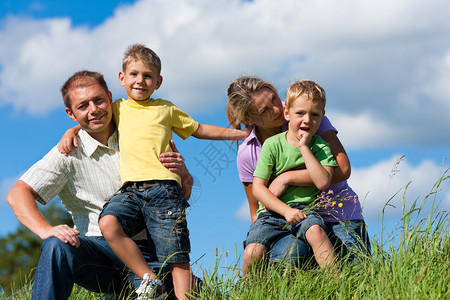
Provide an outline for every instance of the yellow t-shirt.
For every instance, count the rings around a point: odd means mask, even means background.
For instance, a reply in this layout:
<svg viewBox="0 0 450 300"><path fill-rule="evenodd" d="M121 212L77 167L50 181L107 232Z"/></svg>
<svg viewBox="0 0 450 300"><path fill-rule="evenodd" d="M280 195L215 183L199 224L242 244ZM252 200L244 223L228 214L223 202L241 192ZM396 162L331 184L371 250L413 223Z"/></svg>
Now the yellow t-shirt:
<svg viewBox="0 0 450 300"><path fill-rule="evenodd" d="M169 144L170 139L172 139L172 131L183 139L185 139L193 134L198 128L199 124L188 115L169 101L158 99L153 99L138 101L130 99L126 100L122 98L113 102L113 113L119 135L121 179L122 183L129 181L168 180L176 180L181 184L181 180L180 176L170 171L162 165L159 159L160 154L165 152L172 151Z"/></svg>

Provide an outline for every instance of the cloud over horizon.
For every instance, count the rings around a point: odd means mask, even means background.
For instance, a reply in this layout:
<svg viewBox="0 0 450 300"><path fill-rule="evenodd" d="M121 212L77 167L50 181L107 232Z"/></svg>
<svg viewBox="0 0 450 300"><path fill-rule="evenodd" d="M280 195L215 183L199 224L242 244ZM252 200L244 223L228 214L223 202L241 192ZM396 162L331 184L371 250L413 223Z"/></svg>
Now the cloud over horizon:
<svg viewBox="0 0 450 300"><path fill-rule="evenodd" d="M117 80L123 50L132 43L143 42L159 54L163 62L164 81L158 95L171 100L189 113L203 112L224 107L227 85L240 74L257 75L274 83L280 89L282 97L289 82L302 78L309 78L322 83L328 94L327 110L339 124L342 133L354 131L346 137L346 148L361 149L394 144L431 147L437 143L444 146L450 145L447 116L450 112L450 25L447 19L448 2L444 1L365 1L347 0L339 3L332 1L310 2L290 0L277 1L259 0L249 2L220 0L212 2L205 0L190 2L180 1L142 0L130 5L119 6L111 17L95 27L74 26L69 18L35 19L9 16L0 22L0 38L5 46L0 49L0 107L8 106L31 115L46 114L63 106L58 90L66 78L75 71L86 68L103 72L115 97L125 96Z"/></svg>

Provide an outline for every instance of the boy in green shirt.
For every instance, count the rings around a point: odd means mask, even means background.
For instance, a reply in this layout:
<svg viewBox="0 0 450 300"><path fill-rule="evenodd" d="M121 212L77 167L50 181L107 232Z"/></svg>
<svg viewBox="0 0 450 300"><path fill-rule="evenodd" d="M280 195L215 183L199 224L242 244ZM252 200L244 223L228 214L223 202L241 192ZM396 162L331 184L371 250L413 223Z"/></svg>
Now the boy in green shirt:
<svg viewBox="0 0 450 300"><path fill-rule="evenodd" d="M313 81L305 80L292 83L286 94L286 100L284 110L285 117L289 124L288 131L271 137L264 142L255 172L253 184L253 196L263 205L259 210L258 218L251 226L245 242L245 255L252 258L243 263L244 274L252 264L262 259L270 245L282 236L292 234L299 238L305 239L312 247L316 260L321 268L334 264L335 255L333 247L327 236L324 223L321 217L313 211L301 212L304 208L315 200L318 192L327 188L330 184L334 168L337 164L328 145L318 136L314 136L324 116L326 99L325 92L322 87ZM275 197L268 188L268 183L280 174L286 171L305 168L308 170L314 186L289 186L279 198Z"/></svg>

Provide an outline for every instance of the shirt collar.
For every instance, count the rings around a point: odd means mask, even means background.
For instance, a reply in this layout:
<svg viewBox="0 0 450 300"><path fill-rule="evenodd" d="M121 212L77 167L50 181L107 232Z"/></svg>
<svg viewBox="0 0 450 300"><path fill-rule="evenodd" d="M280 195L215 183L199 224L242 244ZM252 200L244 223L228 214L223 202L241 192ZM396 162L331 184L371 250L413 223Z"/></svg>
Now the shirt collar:
<svg viewBox="0 0 450 300"><path fill-rule="evenodd" d="M88 156L92 156L93 153L100 147L110 149L116 151L118 151L118 147L117 130L112 134L108 140L108 145L106 146L101 143L88 134L84 129L81 129L78 134L79 137L81 141L82 146Z"/></svg>

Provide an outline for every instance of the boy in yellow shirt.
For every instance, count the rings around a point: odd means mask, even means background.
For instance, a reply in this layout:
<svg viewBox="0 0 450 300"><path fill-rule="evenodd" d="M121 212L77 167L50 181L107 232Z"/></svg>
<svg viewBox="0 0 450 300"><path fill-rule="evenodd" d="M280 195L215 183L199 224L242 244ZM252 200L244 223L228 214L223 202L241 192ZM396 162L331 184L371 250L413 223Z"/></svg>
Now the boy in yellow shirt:
<svg viewBox="0 0 450 300"><path fill-rule="evenodd" d="M160 153L171 151L169 143L172 137L172 131L184 139L192 135L201 139L228 140L243 140L248 135L248 131L229 129L211 125L199 124L169 101L151 98L152 93L161 86L163 79L161 75L161 60L151 49L139 44L134 44L128 48L124 55L122 69L119 73L119 82L125 87L128 98L116 100L113 104L113 114L119 135L120 160L122 187L105 206L100 216L99 224L104 236L117 256L137 275L144 280L137 291L139 299L161 299L167 295L162 284L148 266L135 242L131 238L145 228L149 234L149 241L156 250L158 260L167 263L172 272L176 298L186 300L191 287L191 273L189 261L190 244L185 211L189 205L182 194L180 176L169 171L159 162Z"/></svg>

